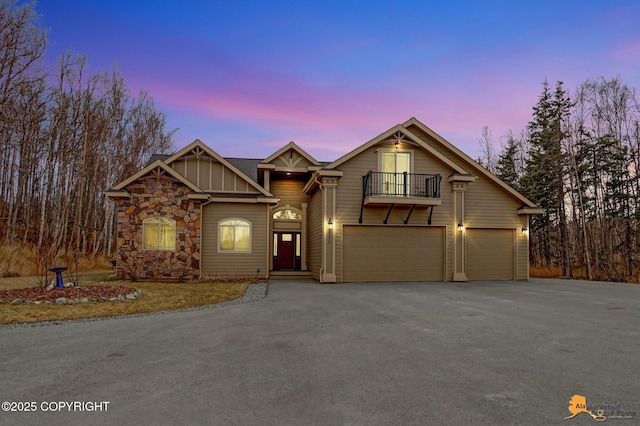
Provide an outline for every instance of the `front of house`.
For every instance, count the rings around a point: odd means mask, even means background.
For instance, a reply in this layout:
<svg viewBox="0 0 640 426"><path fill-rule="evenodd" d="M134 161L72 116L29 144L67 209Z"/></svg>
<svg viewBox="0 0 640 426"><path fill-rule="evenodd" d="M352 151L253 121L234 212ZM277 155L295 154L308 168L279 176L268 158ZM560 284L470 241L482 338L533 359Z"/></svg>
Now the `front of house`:
<svg viewBox="0 0 640 426"><path fill-rule="evenodd" d="M223 158L198 140L171 156L158 159L105 193L118 205L118 278L134 280L160 279L177 281L205 277L270 277L292 275L313 277L321 282L528 280L528 239L529 215L542 213L533 203L498 179L414 117L385 132L332 163L320 163L292 141L266 159Z"/></svg>

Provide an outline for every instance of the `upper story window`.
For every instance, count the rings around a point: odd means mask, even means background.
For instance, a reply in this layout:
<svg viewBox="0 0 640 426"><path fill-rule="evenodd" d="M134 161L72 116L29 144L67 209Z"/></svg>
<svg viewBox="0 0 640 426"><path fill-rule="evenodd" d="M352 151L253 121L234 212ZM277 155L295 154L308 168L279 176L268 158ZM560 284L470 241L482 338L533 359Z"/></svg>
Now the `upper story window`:
<svg viewBox="0 0 640 426"><path fill-rule="evenodd" d="M284 210L279 210L275 212L272 216L274 220L300 220L302 219L302 215L298 212L294 210L290 209L282 209Z"/></svg>
<svg viewBox="0 0 640 426"><path fill-rule="evenodd" d="M389 150L381 150L381 156L380 160L381 164L381 171L385 173L405 173L403 172L412 173L412 160L411 151Z"/></svg>
<svg viewBox="0 0 640 426"><path fill-rule="evenodd" d="M219 221L219 252L242 252L247 253L251 252L251 222L241 219L232 218Z"/></svg>
<svg viewBox="0 0 640 426"><path fill-rule="evenodd" d="M171 251L176 249L176 222L172 219L161 217L157 217L153 218L148 218L143 221L143 227L142 250L158 250Z"/></svg>
<svg viewBox="0 0 640 426"><path fill-rule="evenodd" d="M412 152L399 150L380 150L380 168L382 175L379 182L380 188L377 189L381 194L398 196L399 195L406 195L408 190L410 194L410 180L405 174L412 173Z"/></svg>

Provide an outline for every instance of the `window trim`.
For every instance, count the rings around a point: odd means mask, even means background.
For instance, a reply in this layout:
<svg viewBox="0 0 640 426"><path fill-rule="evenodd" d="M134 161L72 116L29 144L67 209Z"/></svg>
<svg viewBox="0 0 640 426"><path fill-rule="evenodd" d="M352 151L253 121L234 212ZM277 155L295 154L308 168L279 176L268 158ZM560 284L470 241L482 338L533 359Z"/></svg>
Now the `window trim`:
<svg viewBox="0 0 640 426"><path fill-rule="evenodd" d="M155 217L145 218L142 223L142 236L141 247L143 251L162 251L169 252L176 251L177 247L177 229L176 222L174 219L161 216L157 216ZM162 225L167 226L171 226L173 229L174 238L173 239L173 245L171 248L149 247L145 247L145 234L149 231L145 231L145 229L147 224L153 224L158 226L158 234L157 237L160 242L161 231Z"/></svg>
<svg viewBox="0 0 640 426"><path fill-rule="evenodd" d="M235 253L252 253L252 222L246 219L235 217L228 217L230 218L225 218L218 221L217 250L218 253L224 253L228 254ZM235 249L236 244L235 235L235 228L238 226L244 226L248 227L249 231L249 248L245 250L239 250ZM222 226L233 226L234 230L234 249L231 250L222 248ZM238 221L243 222L247 225L233 224L235 225L223 225L224 222L228 222L231 221Z"/></svg>
<svg viewBox="0 0 640 426"><path fill-rule="evenodd" d="M293 222L298 221L298 222L302 221L302 213L299 209L292 207L288 206L284 206L286 207L279 208L273 211L271 215L271 219L274 221ZM296 213L301 217L296 219L282 218L274 218L273 216L282 211L287 211L285 210L289 210L293 212L294 213Z"/></svg>
<svg viewBox="0 0 640 426"><path fill-rule="evenodd" d="M378 171L383 173L383 153L391 153L395 154L400 153L408 153L409 155L410 171L409 169L408 173L414 173L414 149L400 149L386 148L382 148L377 151L379 152L378 159ZM396 157L396 171L397 169L397 155Z"/></svg>

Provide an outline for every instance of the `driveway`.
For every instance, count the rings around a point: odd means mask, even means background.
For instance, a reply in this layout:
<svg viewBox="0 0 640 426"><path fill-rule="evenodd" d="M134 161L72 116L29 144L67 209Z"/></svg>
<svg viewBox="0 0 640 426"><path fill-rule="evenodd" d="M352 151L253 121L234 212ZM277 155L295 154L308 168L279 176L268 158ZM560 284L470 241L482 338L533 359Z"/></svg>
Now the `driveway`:
<svg viewBox="0 0 640 426"><path fill-rule="evenodd" d="M533 279L529 282L437 283L403 283L320 285L312 282L278 281L270 283L268 296L262 301L187 312L36 327L0 328L0 401L28 402L35 412L0 412L0 424L91 424L337 425L482 424L593 424L594 420L585 413L567 421L569 400L575 394L586 396L588 404L609 403L639 413L635 420L608 419L607 423L627 425L636 422L640 413L640 285Z"/></svg>

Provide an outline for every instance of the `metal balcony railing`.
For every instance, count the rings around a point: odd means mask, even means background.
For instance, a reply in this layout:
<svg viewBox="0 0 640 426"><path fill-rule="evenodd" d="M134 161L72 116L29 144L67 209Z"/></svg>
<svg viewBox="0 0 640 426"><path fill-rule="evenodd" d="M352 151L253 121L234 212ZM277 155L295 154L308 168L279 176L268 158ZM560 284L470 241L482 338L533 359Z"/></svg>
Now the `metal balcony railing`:
<svg viewBox="0 0 640 426"><path fill-rule="evenodd" d="M363 178L363 197L373 196L404 197L433 198L440 199L440 185L442 177L440 174L394 173L369 171Z"/></svg>

